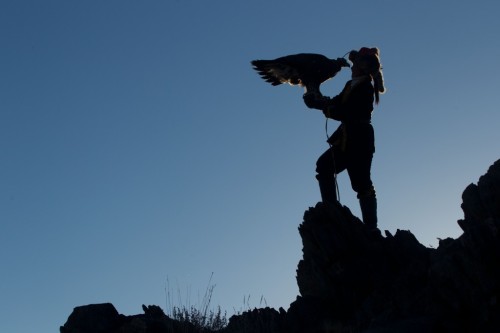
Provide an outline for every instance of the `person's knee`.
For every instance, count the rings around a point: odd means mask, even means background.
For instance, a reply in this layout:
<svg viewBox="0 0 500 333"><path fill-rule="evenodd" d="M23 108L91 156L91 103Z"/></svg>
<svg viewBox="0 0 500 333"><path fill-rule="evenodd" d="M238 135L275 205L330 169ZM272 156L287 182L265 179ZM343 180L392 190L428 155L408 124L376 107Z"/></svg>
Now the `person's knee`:
<svg viewBox="0 0 500 333"><path fill-rule="evenodd" d="M334 170L333 163L330 162L325 159L321 159L321 158L317 160L316 167L316 172L318 175L333 174Z"/></svg>
<svg viewBox="0 0 500 333"><path fill-rule="evenodd" d="M334 170L332 168L328 168L323 166L317 165L316 168L317 177L322 177L328 175L332 175L334 174Z"/></svg>
<svg viewBox="0 0 500 333"><path fill-rule="evenodd" d="M335 175L332 173L317 173L315 177L319 182L329 182L334 180L335 179Z"/></svg>
<svg viewBox="0 0 500 333"><path fill-rule="evenodd" d="M357 191L357 198L360 199L372 197L376 197L376 193L375 189L373 185L370 186Z"/></svg>

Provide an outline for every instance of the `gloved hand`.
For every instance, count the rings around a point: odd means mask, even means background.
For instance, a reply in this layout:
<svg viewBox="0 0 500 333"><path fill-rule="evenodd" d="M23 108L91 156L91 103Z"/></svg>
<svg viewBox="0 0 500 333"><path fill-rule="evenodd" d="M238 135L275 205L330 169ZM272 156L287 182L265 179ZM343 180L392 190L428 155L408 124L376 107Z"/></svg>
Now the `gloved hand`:
<svg viewBox="0 0 500 333"><path fill-rule="evenodd" d="M303 100L307 107L316 109L323 110L327 107L327 102L331 99L329 98L324 96L320 93L316 92L308 92L303 95Z"/></svg>

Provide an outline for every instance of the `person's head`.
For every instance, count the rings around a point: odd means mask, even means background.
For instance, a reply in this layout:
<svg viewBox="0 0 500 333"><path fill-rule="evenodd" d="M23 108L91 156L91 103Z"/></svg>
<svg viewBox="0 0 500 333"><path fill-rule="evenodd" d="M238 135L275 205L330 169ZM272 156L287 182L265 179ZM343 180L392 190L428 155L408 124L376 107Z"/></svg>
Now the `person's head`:
<svg viewBox="0 0 500 333"><path fill-rule="evenodd" d="M380 102L379 101L379 93L384 93L385 91L381 64L380 63L380 54L378 48L371 48L363 47L358 51L354 50L349 53L349 59L353 64L351 68L353 77L365 75L369 75L373 79L374 84L376 103Z"/></svg>

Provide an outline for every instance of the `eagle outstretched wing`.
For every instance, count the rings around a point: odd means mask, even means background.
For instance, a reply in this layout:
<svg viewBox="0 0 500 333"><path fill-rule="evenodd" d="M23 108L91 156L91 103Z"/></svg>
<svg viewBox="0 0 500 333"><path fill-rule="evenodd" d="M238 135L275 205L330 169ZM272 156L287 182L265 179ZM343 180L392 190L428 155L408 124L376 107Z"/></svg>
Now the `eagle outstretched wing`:
<svg viewBox="0 0 500 333"><path fill-rule="evenodd" d="M342 67L350 67L348 62L344 58L330 59L323 55L311 53L301 53L282 57L271 60L253 60L251 63L255 69L265 81L275 86L285 83L292 85L299 85L305 87L306 92L320 92L319 88L321 84L327 80L332 78L340 71Z"/></svg>

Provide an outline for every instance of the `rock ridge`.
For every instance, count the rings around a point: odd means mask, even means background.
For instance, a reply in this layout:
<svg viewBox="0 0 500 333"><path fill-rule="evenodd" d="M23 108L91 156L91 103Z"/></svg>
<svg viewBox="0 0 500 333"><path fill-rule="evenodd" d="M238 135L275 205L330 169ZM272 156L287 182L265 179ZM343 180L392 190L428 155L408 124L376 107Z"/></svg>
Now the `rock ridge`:
<svg viewBox="0 0 500 333"><path fill-rule="evenodd" d="M131 333L210 332L231 333L236 332L271 333L360 332L372 333L379 332L496 332L500 329L500 161L498 159L476 183L468 185L462 194L464 218L457 222L464 233L456 239L448 238L440 241L437 249L424 247L409 230L398 230L393 234L387 231L383 235L370 230L346 207L339 204L326 206L320 203L306 211L299 229L303 247L303 257L298 264L296 276L300 294L287 311L268 308L251 310L231 317L227 326L217 331L211 331L171 319L157 306L143 306L144 314L132 316L120 315L110 303L89 305L75 308L65 324L60 329L60 333Z"/></svg>

